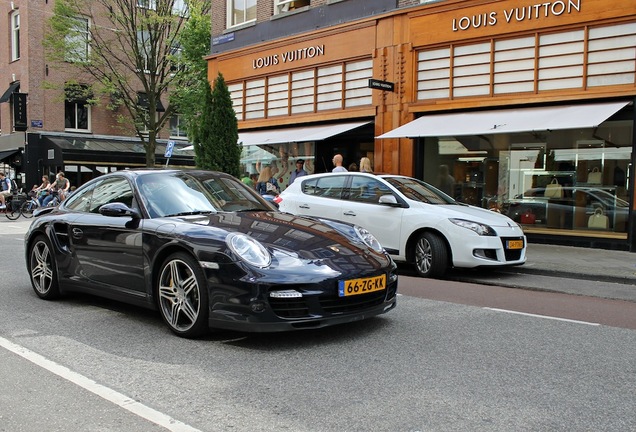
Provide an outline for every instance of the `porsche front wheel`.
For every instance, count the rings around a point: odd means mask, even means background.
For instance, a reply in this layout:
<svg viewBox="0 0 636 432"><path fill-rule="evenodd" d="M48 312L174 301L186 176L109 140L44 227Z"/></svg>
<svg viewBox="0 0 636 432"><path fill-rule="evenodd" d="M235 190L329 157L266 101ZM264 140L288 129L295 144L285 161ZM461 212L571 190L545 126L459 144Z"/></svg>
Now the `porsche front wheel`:
<svg viewBox="0 0 636 432"><path fill-rule="evenodd" d="M183 253L175 253L166 259L161 266L157 283L158 303L159 309L163 319L172 331L179 336L189 338L200 336L208 330L208 297L204 274L197 262L190 255Z"/></svg>

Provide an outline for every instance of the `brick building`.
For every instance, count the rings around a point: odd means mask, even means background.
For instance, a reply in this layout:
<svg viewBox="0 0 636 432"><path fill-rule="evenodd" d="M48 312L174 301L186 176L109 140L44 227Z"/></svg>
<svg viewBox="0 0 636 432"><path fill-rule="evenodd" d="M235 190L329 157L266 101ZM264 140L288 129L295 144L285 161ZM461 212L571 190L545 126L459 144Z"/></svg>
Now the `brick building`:
<svg viewBox="0 0 636 432"><path fill-rule="evenodd" d="M133 128L117 122L117 115L127 115L122 107L115 111L107 109L108 98L98 97L97 104L87 103L85 97L73 97L64 91L65 83L70 82L91 86L91 77L83 76L70 62L62 64L47 61L43 45L47 21L53 14L54 1L36 2L24 0L0 2L0 16L5 17L5 31L0 33L0 145L0 168L28 187L39 182L42 175L53 175L60 170L64 171L73 185L78 185L99 174L129 167L145 166L145 151ZM165 164L164 152L168 139L187 145L185 134L178 126L178 116L162 131L156 150L157 164ZM193 165L193 152L175 152L169 163L173 165ZM82 20L88 26L101 25L86 18Z"/></svg>

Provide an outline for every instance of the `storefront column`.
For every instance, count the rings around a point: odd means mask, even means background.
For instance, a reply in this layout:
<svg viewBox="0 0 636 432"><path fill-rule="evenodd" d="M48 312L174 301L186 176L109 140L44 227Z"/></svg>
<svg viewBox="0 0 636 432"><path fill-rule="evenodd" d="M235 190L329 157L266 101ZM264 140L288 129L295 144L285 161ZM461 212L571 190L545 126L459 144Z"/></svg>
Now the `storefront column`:
<svg viewBox="0 0 636 432"><path fill-rule="evenodd" d="M630 252L636 252L636 196L636 176L634 171L636 166L636 109L634 109L632 116L632 142L631 165L631 169L629 170L630 192L630 196L631 204L629 216L628 241ZM636 108L636 97L633 102L633 103Z"/></svg>

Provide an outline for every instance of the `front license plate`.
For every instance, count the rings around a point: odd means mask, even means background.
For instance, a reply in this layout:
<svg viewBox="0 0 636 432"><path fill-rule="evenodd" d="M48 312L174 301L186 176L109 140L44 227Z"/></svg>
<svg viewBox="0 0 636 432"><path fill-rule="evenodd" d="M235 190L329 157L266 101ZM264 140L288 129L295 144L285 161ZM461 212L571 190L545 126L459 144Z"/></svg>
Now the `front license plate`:
<svg viewBox="0 0 636 432"><path fill-rule="evenodd" d="M339 296L344 297L361 294L365 294L371 292L383 290L386 288L386 275L382 275L373 277L339 281Z"/></svg>
<svg viewBox="0 0 636 432"><path fill-rule="evenodd" d="M523 247L523 240L508 240L507 243L507 249L522 249Z"/></svg>

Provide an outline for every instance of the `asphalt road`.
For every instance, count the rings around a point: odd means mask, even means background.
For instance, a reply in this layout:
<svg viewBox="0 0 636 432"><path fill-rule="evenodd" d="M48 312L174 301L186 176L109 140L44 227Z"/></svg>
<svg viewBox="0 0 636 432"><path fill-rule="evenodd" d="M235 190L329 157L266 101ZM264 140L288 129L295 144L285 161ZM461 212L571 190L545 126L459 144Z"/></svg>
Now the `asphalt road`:
<svg viewBox="0 0 636 432"><path fill-rule="evenodd" d="M123 431L182 430L221 431L499 431L522 430L621 431L636 430L634 359L636 355L636 331L619 326L500 311L502 296L528 305L531 301L517 296L530 296L534 311L556 301L546 293L505 288L504 294L490 292L462 282L439 282L440 288L476 292L482 303L476 305L450 298L430 299L421 293L427 282L421 279L404 279L405 290L396 309L382 317L335 328L285 334L255 335L221 332L199 340L184 340L171 335L157 313L91 297L75 296L53 302L39 300L32 291L24 268L21 235L0 235L6 253L0 265L3 276L0 282L0 389L0 431L67 430ZM562 309L572 305L564 296Z"/></svg>

